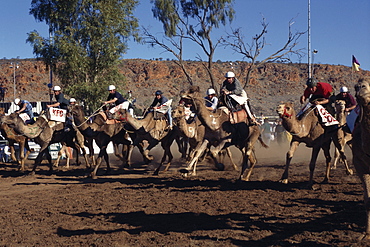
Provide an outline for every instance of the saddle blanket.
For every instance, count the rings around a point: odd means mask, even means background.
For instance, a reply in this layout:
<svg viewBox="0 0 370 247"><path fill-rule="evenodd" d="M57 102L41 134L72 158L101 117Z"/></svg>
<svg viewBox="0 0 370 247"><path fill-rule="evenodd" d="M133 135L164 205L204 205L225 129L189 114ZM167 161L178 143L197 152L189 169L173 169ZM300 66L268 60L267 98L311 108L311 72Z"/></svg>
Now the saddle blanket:
<svg viewBox="0 0 370 247"><path fill-rule="evenodd" d="M65 122L66 118L67 110L63 109L56 108L50 107L48 112L49 114L49 115L48 119L54 121L61 122Z"/></svg>
<svg viewBox="0 0 370 247"><path fill-rule="evenodd" d="M338 125L339 123L322 105L316 105L316 109L317 108L323 124L326 126Z"/></svg>
<svg viewBox="0 0 370 247"><path fill-rule="evenodd" d="M349 128L352 134L354 128L355 122L360 112L360 107L357 105L355 109L352 110L346 118L347 124L347 125Z"/></svg>
<svg viewBox="0 0 370 247"><path fill-rule="evenodd" d="M28 114L26 113L20 113L19 116L19 118L20 116L25 123L27 120L30 120L30 118Z"/></svg>
<svg viewBox="0 0 370 247"><path fill-rule="evenodd" d="M155 111L165 114L171 109L172 99L169 99L169 100L159 107L160 108L155 109Z"/></svg>

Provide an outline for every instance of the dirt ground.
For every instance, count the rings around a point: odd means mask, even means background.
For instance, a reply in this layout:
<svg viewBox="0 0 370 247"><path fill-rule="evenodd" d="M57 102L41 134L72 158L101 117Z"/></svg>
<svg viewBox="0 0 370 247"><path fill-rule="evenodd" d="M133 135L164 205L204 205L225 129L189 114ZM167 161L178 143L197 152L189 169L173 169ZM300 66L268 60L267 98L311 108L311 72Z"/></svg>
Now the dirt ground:
<svg viewBox="0 0 370 247"><path fill-rule="evenodd" d="M152 171L160 158L159 149L154 152L155 158L153 165L143 166L138 155L132 169L119 169L120 163L116 157L110 156L115 169L110 175L104 175L105 165L99 172L99 178L94 180L87 178L84 166L71 166L70 170L66 170L62 167L57 168L53 175L48 175L46 165L39 166L36 175L30 176L19 173L15 164L0 164L0 246L366 246L370 243L358 241L365 229L365 214L361 186L356 175L347 176L342 165L332 171L330 184L321 184L324 173L324 163L321 155L315 173L315 185L313 190L308 190L305 186L308 179L308 165L310 150L301 145L293 160L290 172L290 183L285 185L278 182L283 171L285 155L288 146L279 147L274 145L268 150L257 147L258 164L249 182L237 181L238 172L226 165L226 171L214 171L212 165L206 162L199 164L197 176L185 178L180 175L178 169L184 167L184 163L177 155L169 171L158 176L152 176ZM234 161L239 162L238 152L234 150ZM29 171L33 161L28 161Z"/></svg>

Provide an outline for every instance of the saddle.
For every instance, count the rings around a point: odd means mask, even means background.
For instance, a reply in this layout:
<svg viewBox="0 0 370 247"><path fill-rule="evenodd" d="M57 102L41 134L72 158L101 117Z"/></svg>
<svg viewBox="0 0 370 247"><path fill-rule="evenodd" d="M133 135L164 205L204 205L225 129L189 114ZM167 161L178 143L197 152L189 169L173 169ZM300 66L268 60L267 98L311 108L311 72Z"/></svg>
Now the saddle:
<svg viewBox="0 0 370 247"><path fill-rule="evenodd" d="M245 122L246 118L247 118L247 114L245 110L243 109L235 110L231 111L226 107L220 107L227 115L228 113L230 123L233 124L242 123L240 122Z"/></svg>

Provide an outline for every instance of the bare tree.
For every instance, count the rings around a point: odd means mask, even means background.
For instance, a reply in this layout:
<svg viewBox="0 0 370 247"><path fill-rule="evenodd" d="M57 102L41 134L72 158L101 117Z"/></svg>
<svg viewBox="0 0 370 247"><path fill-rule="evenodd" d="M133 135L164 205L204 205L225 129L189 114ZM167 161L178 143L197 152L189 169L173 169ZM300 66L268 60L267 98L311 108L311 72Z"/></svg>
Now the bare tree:
<svg viewBox="0 0 370 247"><path fill-rule="evenodd" d="M188 40L197 44L207 57L207 62L202 64L207 71L213 88L215 88L215 80L212 71L214 53L221 40L221 36L215 43L211 37L213 28L218 28L220 24L225 25L227 21L231 22L234 15L234 11L232 7L233 0L210 0L206 1L184 0L153 0L150 2L154 3L153 12L154 17L163 23L163 27L165 32L165 36L163 40L158 39L153 35L149 33L147 29L144 29L144 33L147 39L147 42L153 45L158 45L167 51L173 54L177 59L177 64L181 67L190 83L193 84L191 76L187 71L183 62L184 40ZM197 54L196 59L203 61L200 54Z"/></svg>
<svg viewBox="0 0 370 247"><path fill-rule="evenodd" d="M298 40L305 32L298 32L292 33L291 27L295 21L290 20L288 30L288 38L285 44L275 52L267 57L259 61L257 59L267 44L265 35L266 36L268 25L264 17L261 23L262 27L261 32L255 35L250 43L245 43L245 38L242 33L241 28L233 30L231 34L228 34L226 38L222 40L222 45L230 48L237 53L243 55L243 59L248 59L250 63L239 63L240 69L247 71L245 82L243 87L245 88L249 82L251 78L251 73L257 68L263 65L268 62L290 62L290 55L294 54L301 58L304 49L294 49L298 44Z"/></svg>

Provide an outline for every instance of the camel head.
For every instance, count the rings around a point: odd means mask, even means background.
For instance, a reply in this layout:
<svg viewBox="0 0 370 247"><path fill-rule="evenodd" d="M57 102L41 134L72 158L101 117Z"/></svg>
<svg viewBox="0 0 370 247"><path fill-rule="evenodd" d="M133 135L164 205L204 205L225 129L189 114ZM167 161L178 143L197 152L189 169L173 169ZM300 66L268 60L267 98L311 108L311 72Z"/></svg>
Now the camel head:
<svg viewBox="0 0 370 247"><path fill-rule="evenodd" d="M127 122L127 117L130 113L125 109L122 108L118 110L114 115L114 119L118 120L122 122Z"/></svg>
<svg viewBox="0 0 370 247"><path fill-rule="evenodd" d="M345 106L346 102L343 100L336 100L335 104L335 108L337 113L342 112L346 111L345 110Z"/></svg>
<svg viewBox="0 0 370 247"><path fill-rule="evenodd" d="M356 94L355 95L358 103L361 107L363 109L366 111L367 109L369 113L370 111L370 77L365 78L361 79L360 79L359 83L355 85Z"/></svg>
<svg viewBox="0 0 370 247"><path fill-rule="evenodd" d="M175 119L180 118L185 116L185 109L184 105L181 104L179 105L174 109L172 113L172 117Z"/></svg>
<svg viewBox="0 0 370 247"><path fill-rule="evenodd" d="M19 114L15 113L13 113L9 115L5 115L0 118L0 123L2 124L6 124L10 126L11 127L13 127L19 124L19 123L23 123L24 124L23 120L19 117Z"/></svg>
<svg viewBox="0 0 370 247"><path fill-rule="evenodd" d="M291 117L296 115L295 112L294 108L292 103L288 102L286 103L285 103L278 105L276 111L278 114L280 118L287 117L287 118L291 118Z"/></svg>
<svg viewBox="0 0 370 247"><path fill-rule="evenodd" d="M188 87L190 88L184 92L181 93L181 98L187 99L191 99L195 97L200 97L199 94L200 94L200 90L199 86L190 86L192 87Z"/></svg>
<svg viewBox="0 0 370 247"><path fill-rule="evenodd" d="M72 105L74 106L69 106L68 109L70 114L74 116L85 116L84 110L83 106L79 105Z"/></svg>

